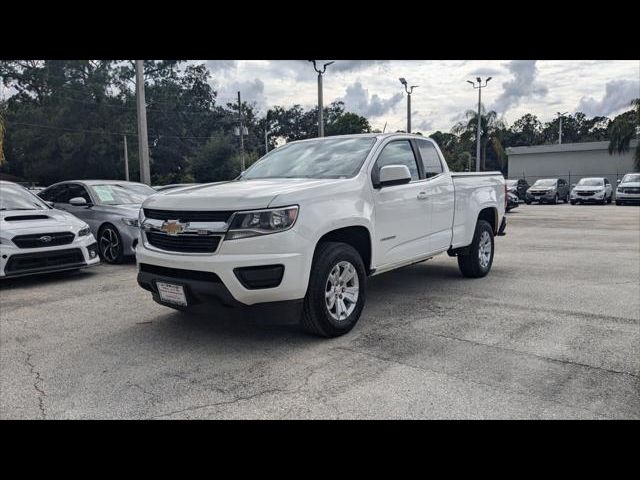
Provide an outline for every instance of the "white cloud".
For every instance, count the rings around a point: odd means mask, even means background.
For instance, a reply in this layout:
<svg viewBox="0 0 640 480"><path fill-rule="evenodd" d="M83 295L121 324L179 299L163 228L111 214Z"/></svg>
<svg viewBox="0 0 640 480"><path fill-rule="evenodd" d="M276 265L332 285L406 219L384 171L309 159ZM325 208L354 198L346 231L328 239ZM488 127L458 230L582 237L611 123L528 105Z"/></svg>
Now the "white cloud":
<svg viewBox="0 0 640 480"><path fill-rule="evenodd" d="M601 100L597 100L591 96L586 96L582 97L576 109L578 111L584 112L587 116L607 116L630 108L630 102L635 98L640 98L640 81L632 81L624 80L613 80L606 83L605 89L605 93Z"/></svg>
<svg viewBox="0 0 640 480"><path fill-rule="evenodd" d="M344 101L346 109L367 117L379 117L386 114L396 106L403 98L403 93L397 93L385 99L376 94L370 96L368 90L364 88L360 82L356 82L346 88L346 95L338 100Z"/></svg>
<svg viewBox="0 0 640 480"><path fill-rule="evenodd" d="M494 103L491 108L499 113L503 113L513 106L518 106L522 99L533 97L543 97L547 95L549 89L544 85L536 80L537 71L535 60L515 60L508 63L507 67L514 77L514 78L503 83L503 92Z"/></svg>

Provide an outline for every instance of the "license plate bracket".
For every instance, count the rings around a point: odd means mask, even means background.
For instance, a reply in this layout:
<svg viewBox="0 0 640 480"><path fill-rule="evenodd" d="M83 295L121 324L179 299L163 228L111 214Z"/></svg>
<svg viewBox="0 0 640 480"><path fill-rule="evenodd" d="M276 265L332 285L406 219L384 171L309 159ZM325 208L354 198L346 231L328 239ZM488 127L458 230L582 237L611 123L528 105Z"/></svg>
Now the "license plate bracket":
<svg viewBox="0 0 640 480"><path fill-rule="evenodd" d="M183 285L161 281L157 281L156 285L160 298L160 300L166 303L182 306L187 306L188 304L185 289Z"/></svg>

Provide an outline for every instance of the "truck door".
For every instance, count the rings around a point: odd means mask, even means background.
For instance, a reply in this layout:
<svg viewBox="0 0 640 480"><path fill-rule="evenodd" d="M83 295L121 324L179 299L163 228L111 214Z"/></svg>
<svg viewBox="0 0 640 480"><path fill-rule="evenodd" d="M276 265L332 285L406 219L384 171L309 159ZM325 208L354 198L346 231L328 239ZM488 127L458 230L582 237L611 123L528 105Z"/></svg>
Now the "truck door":
<svg viewBox="0 0 640 480"><path fill-rule="evenodd" d="M426 192L429 214L429 253L448 249L451 243L454 213L454 188L452 178L443 166L443 161L440 157L436 148L429 140L416 140L422 164L425 180L422 191Z"/></svg>
<svg viewBox="0 0 640 480"><path fill-rule="evenodd" d="M377 266L399 263L428 253L428 237L429 229L426 197L423 193L424 182L421 181L416 157L410 139L392 140L384 146L373 167L371 174L371 180L374 187L375 221L375 244L376 257L375 261ZM380 187L378 183L380 168L386 165L406 165L412 176L411 182L406 184Z"/></svg>

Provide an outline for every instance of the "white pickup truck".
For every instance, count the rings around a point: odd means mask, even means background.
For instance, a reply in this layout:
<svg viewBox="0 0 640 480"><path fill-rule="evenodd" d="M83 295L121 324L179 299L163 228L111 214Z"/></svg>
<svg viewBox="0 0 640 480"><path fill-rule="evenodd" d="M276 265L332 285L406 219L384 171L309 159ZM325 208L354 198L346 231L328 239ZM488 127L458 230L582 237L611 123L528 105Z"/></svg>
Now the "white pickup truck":
<svg viewBox="0 0 640 480"><path fill-rule="evenodd" d="M154 301L183 311L214 301L229 305L287 301L303 301L301 324L311 333L329 337L345 334L354 326L364 309L366 277L422 261L445 252L458 258L459 267L465 277L483 277L491 270L494 253L494 235L502 235L505 228L505 181L500 172L470 173L451 173L437 145L429 138L408 134L370 134L320 138L289 143L270 152L231 182L195 186L147 198L140 211L140 238L136 248L139 285L153 294Z"/></svg>

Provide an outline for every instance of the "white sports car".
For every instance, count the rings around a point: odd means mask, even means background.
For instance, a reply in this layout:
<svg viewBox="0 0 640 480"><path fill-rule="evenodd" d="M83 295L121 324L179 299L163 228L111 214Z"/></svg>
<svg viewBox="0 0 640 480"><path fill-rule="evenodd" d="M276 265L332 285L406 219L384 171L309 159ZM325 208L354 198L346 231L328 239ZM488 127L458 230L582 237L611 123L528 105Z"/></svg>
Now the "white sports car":
<svg viewBox="0 0 640 480"><path fill-rule="evenodd" d="M99 260L97 243L87 224L69 213L52 208L33 193L21 186L12 182L0 181L0 278L14 277L55 271L74 270L98 264Z"/></svg>

